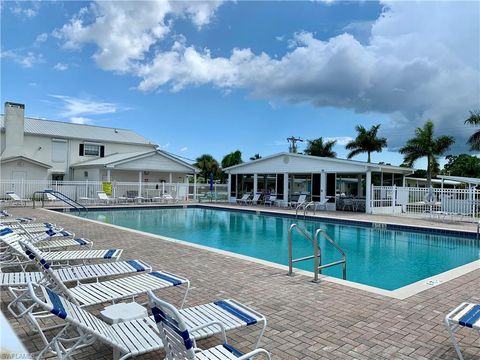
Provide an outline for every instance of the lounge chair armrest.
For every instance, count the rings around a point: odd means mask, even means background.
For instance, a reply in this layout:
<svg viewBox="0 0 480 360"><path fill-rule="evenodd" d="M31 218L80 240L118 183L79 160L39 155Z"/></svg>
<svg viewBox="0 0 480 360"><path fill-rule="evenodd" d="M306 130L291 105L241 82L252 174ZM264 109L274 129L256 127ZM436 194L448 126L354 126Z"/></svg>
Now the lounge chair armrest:
<svg viewBox="0 0 480 360"><path fill-rule="evenodd" d="M264 349L260 348L255 350L254 350L243 355L239 357L238 356L238 360L246 360L258 355L263 355L261 356L269 360L271 359L270 353Z"/></svg>
<svg viewBox="0 0 480 360"><path fill-rule="evenodd" d="M219 321L210 321L210 322L203 324L197 326L189 329L189 332L192 333L201 329L213 326L217 326L220 328L222 336L222 340L226 343L227 343L226 332L224 325Z"/></svg>

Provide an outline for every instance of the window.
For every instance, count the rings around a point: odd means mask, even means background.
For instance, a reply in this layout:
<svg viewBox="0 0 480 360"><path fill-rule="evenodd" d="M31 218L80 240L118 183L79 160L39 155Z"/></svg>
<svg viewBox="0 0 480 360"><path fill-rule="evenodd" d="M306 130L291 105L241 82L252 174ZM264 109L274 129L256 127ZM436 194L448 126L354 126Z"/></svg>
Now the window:
<svg viewBox="0 0 480 360"><path fill-rule="evenodd" d="M64 179L64 174L52 174L52 181L63 181Z"/></svg>
<svg viewBox="0 0 480 360"><path fill-rule="evenodd" d="M52 139L52 162L54 162L63 163L67 161L67 142L66 140L58 139Z"/></svg>
<svg viewBox="0 0 480 360"><path fill-rule="evenodd" d="M100 147L99 145L95 145L85 144L84 147L84 155L95 156L99 156L100 154Z"/></svg>
<svg viewBox="0 0 480 360"><path fill-rule="evenodd" d="M84 171L84 177L87 178L88 178L88 171Z"/></svg>
<svg viewBox="0 0 480 360"><path fill-rule="evenodd" d="M104 153L105 147L102 145L84 143L86 144L79 144L79 156L91 156L104 157Z"/></svg>

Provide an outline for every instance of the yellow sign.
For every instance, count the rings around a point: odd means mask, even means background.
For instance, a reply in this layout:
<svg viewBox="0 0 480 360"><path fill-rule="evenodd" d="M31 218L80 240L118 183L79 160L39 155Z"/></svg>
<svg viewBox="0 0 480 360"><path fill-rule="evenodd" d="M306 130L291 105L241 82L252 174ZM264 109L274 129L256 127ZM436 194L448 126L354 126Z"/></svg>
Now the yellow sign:
<svg viewBox="0 0 480 360"><path fill-rule="evenodd" d="M110 182L103 182L102 184L102 188L105 193L109 196L113 195L112 194L112 183Z"/></svg>

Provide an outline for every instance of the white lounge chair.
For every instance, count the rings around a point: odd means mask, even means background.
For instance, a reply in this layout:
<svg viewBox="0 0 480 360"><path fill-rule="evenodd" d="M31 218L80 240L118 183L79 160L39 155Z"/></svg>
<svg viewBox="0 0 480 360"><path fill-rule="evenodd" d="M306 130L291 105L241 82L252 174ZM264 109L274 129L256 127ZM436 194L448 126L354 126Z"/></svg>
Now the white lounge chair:
<svg viewBox="0 0 480 360"><path fill-rule="evenodd" d="M7 226L13 230L23 239L33 244L38 248L44 250L52 250L65 249L69 247L86 247L90 248L94 245L90 240L83 238L75 238L75 234L60 228L52 227L53 224L47 223L41 224L37 223L29 224L22 224L18 223Z"/></svg>
<svg viewBox="0 0 480 360"><path fill-rule="evenodd" d="M91 280L98 281L103 278L122 275L128 275L140 272L144 272L148 273L152 270L151 266L139 260L126 260L107 263L80 265L70 267L55 269L53 271L61 282L65 283L72 282L81 282L87 280ZM0 287L26 287L29 282L39 283L43 278L45 274L41 271L30 272L16 272L0 273Z"/></svg>
<svg viewBox="0 0 480 360"><path fill-rule="evenodd" d="M329 200L329 198L326 198L318 202L315 202L314 205L314 211L319 210L327 210L327 204Z"/></svg>
<svg viewBox="0 0 480 360"><path fill-rule="evenodd" d="M46 345L37 357L42 358L48 352L52 352L61 359L65 358L76 350L93 344L93 340L97 340L112 347L114 351L114 358L123 359L162 349L163 345L153 317L148 317L111 325L94 316L84 308L80 307L54 291L41 285L29 283L29 296L38 306L64 320L64 327L48 341L44 332L40 333ZM232 300L226 300L183 309L179 311L183 319L189 328L192 338L196 340L203 339L227 331L238 329L257 324L263 324L257 343L263 335L266 325L265 317L242 304ZM77 332L78 336L72 338L71 332ZM225 302L228 306L223 306Z"/></svg>
<svg viewBox="0 0 480 360"><path fill-rule="evenodd" d="M247 202L251 195L250 193L246 193L244 194L243 194L242 198L236 200L237 204L245 204L243 205L247 204Z"/></svg>
<svg viewBox="0 0 480 360"><path fill-rule="evenodd" d="M122 249L81 250L73 251L56 251L44 252L32 245L34 249L41 254L42 258L49 262L56 264L64 264L69 265L73 262L81 261L81 262L97 260L111 260L115 261L119 259L123 251ZM23 240L21 236L15 233L15 231L7 227L0 228L0 239L4 244L8 245L10 250L8 254L2 254L0 261L0 269L2 269L19 266L24 270L26 266L32 263L32 261L22 248L19 241Z"/></svg>
<svg viewBox="0 0 480 360"><path fill-rule="evenodd" d="M103 191L97 191L97 196L100 201L106 204L114 203L115 201L115 199L110 197Z"/></svg>
<svg viewBox="0 0 480 360"><path fill-rule="evenodd" d="M106 281L84 284L80 284L74 287L68 288L64 286L61 280L40 253L29 244L25 242L20 242L25 251L33 261L38 270L44 274L41 284L58 291L72 302L79 306L89 306L109 302L114 302L125 299L133 299L149 291L156 291L166 288L176 286L186 285L185 291L182 302L182 307L190 287L190 282L186 279L170 273L159 271L155 271ZM29 307L24 298L25 289L21 289L9 287L9 290L14 299L9 305L8 308L15 317L22 316Z"/></svg>
<svg viewBox="0 0 480 360"><path fill-rule="evenodd" d="M6 192L6 195L9 196L13 205L21 205L26 206L26 202L31 200L29 199L25 199L21 198L14 192Z"/></svg>
<svg viewBox="0 0 480 360"><path fill-rule="evenodd" d="M260 197L263 195L260 193L258 193L254 195L252 199L248 199L246 202L246 204L257 205L260 201Z"/></svg>
<svg viewBox="0 0 480 360"><path fill-rule="evenodd" d="M295 208L300 205L306 202L306 199L307 195L305 194L300 194L297 201L292 201L288 203L288 207L292 207Z"/></svg>
<svg viewBox="0 0 480 360"><path fill-rule="evenodd" d="M267 199L265 199L264 204L264 205L268 205L272 206L275 205L275 204L277 200L277 195L273 193L269 195Z"/></svg>
<svg viewBox="0 0 480 360"><path fill-rule="evenodd" d="M263 349L256 349L244 355L238 350L228 343L224 329L222 329L223 344L204 350L196 348L195 339L191 334L192 330L186 323L183 317L175 307L168 303L157 298L149 291L150 306L164 346L166 354L166 359L199 359L206 360L210 359L214 360L225 359L250 359L254 356L261 355L267 359L271 358L269 353ZM230 303L225 302L227 307Z"/></svg>
<svg viewBox="0 0 480 360"><path fill-rule="evenodd" d="M452 311L446 315L444 322L458 357L460 360L464 359L459 346L454 334L456 330L460 327L470 328L476 331L480 334L480 304L466 303L462 303Z"/></svg>

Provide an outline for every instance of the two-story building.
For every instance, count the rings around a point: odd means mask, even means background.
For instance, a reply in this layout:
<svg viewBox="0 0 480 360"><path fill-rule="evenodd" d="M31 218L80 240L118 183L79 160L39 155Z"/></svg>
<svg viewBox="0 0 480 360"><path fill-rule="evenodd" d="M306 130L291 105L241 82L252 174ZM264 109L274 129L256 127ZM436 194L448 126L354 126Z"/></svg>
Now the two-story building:
<svg viewBox="0 0 480 360"><path fill-rule="evenodd" d="M198 173L199 169L160 149L156 145L134 131L123 129L55 121L25 117L25 105L9 102L5 104L5 114L0 117L0 180L37 180L116 181L185 183L188 175Z"/></svg>

